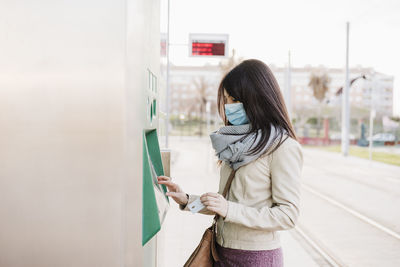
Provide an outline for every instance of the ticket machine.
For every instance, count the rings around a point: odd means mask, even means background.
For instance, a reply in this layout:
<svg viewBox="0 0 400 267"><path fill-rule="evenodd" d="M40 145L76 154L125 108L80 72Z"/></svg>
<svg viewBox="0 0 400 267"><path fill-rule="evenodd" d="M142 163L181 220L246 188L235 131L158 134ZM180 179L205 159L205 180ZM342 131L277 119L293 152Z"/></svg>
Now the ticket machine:
<svg viewBox="0 0 400 267"><path fill-rule="evenodd" d="M157 183L157 176L164 175L163 167L156 129L152 130L146 130L143 135L143 177L142 228L142 245L144 245L160 230L169 206L169 200L165 194L167 190L165 186Z"/></svg>
<svg viewBox="0 0 400 267"><path fill-rule="evenodd" d="M159 114L158 109L160 100L158 86L160 82L155 71L147 68L147 86L145 95L146 105L146 121L142 136L143 150L142 160L143 164L142 183L142 244L144 251L143 266L156 266L157 264L157 234L161 229L169 207L169 202L168 198L165 194L167 190L166 186L158 184L156 176L165 175L165 170L169 170L169 166L163 166L169 164L168 159L164 165L163 158L159 143Z"/></svg>

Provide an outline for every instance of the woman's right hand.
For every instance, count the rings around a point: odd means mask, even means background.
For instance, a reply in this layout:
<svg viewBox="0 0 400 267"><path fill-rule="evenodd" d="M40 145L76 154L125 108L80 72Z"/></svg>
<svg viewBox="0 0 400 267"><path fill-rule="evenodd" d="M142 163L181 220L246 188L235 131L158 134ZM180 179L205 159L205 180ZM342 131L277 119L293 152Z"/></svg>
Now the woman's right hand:
<svg viewBox="0 0 400 267"><path fill-rule="evenodd" d="M170 177L166 176L159 176L157 177L159 185L160 184L163 184L167 186L168 190L169 191L165 194L168 196L172 197L176 203L178 203L180 205L186 205L188 201L188 199L186 193L182 191L178 184L176 184L172 182Z"/></svg>

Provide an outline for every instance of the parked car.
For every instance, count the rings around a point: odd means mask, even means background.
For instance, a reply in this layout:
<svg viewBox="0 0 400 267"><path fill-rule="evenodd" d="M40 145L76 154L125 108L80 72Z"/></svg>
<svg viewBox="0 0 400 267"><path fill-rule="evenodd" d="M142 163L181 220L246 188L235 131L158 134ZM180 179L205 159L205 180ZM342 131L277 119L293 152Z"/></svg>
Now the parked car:
<svg viewBox="0 0 400 267"><path fill-rule="evenodd" d="M394 142L396 139L395 135L390 133L378 133L372 136L372 140L375 142ZM371 139L369 138L368 138L369 140Z"/></svg>
<svg viewBox="0 0 400 267"><path fill-rule="evenodd" d="M330 134L330 139L333 140L340 140L341 138L341 133L339 132L335 133ZM349 139L351 140L355 140L356 138L354 134L349 134Z"/></svg>

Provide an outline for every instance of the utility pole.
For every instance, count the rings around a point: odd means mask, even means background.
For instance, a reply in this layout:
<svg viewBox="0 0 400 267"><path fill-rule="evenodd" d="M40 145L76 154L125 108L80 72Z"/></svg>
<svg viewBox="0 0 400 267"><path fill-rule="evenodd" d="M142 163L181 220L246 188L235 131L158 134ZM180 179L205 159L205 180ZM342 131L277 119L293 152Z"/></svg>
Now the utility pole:
<svg viewBox="0 0 400 267"><path fill-rule="evenodd" d="M372 155L373 141L372 136L373 138L373 127L374 119L376 115L376 112L374 108L373 110L373 104L371 103L370 117L369 134L369 150L368 148L369 154L369 159L372 160ZM372 103L372 98L371 101Z"/></svg>
<svg viewBox="0 0 400 267"><path fill-rule="evenodd" d="M379 86L376 73L372 76L372 85L370 89L370 96L371 94L370 101L370 116L369 135L369 159L372 160L373 144L373 138L372 140L373 134L373 129L374 119L376 116L376 108L377 94L378 86Z"/></svg>
<svg viewBox="0 0 400 267"><path fill-rule="evenodd" d="M292 114L291 105L291 54L289 49L288 53L288 57L287 74L287 79L286 84L287 82L286 95L286 104L288 112L289 118L291 118L291 112Z"/></svg>
<svg viewBox="0 0 400 267"><path fill-rule="evenodd" d="M347 22L346 25L346 56L345 79L345 86L343 87L342 100L342 120L341 143L341 150L343 155L347 157L349 150L349 139L350 123L350 119L349 96L349 91L350 87L349 82L349 22Z"/></svg>
<svg viewBox="0 0 400 267"><path fill-rule="evenodd" d="M169 57L170 53L170 42L169 38L170 34L170 0L168 0L167 22L167 29L166 46L167 66L166 88L166 108L165 129L165 147L168 148L169 146L169 127L170 109L169 104L170 106L170 81L169 83L170 77L170 61Z"/></svg>
<svg viewBox="0 0 400 267"><path fill-rule="evenodd" d="M207 100L206 105L206 115L207 129L207 133L210 133L210 129L211 113L210 115L211 109L211 102Z"/></svg>

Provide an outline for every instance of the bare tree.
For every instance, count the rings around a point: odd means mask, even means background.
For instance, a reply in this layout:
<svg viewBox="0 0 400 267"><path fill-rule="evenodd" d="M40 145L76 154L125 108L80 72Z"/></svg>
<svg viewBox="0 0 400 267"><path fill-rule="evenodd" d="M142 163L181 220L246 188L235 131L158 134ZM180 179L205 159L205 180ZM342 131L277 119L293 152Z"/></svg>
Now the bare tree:
<svg viewBox="0 0 400 267"><path fill-rule="evenodd" d="M223 76L230 71L230 70L243 61L243 58L241 57L236 57L236 51L237 50L233 49L232 50L231 56L226 59L222 59L219 64L219 66L221 70L221 75Z"/></svg>
<svg viewBox="0 0 400 267"><path fill-rule="evenodd" d="M206 106L207 102L207 98L210 93L209 91L210 89L210 85L209 83L204 76L200 76L192 80L192 82L196 90L196 101L198 104L200 121L199 130L199 136L203 136L203 123L205 119Z"/></svg>
<svg viewBox="0 0 400 267"><path fill-rule="evenodd" d="M317 99L318 103L318 107L317 128L317 134L319 137L321 126L321 111L323 100L325 99L326 95L326 94L329 90L329 86L331 79L326 72L320 71L316 72L314 72L311 74L308 86L312 89L314 98Z"/></svg>

